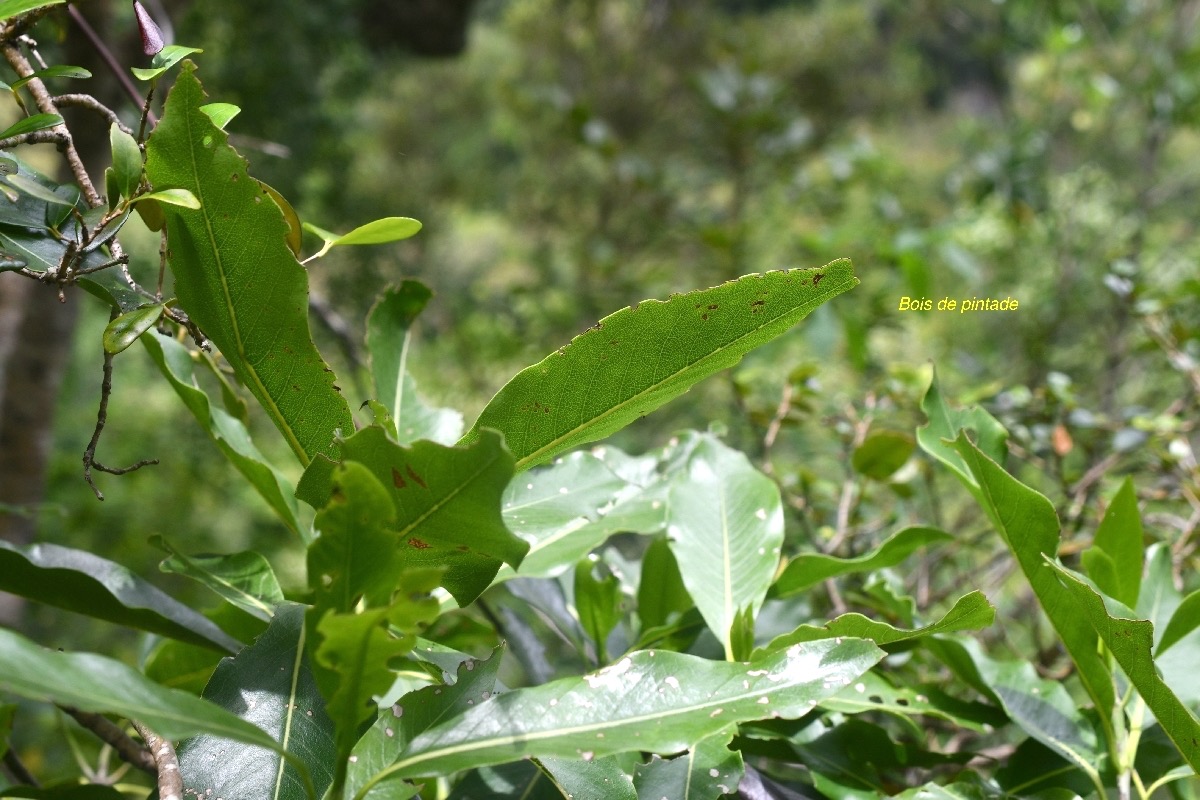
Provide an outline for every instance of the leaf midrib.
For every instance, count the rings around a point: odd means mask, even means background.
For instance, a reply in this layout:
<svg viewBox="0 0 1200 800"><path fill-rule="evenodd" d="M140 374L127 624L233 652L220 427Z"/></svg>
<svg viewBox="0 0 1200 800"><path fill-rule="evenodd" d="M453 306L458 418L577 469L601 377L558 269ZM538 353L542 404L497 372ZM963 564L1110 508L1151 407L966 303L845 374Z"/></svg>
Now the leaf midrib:
<svg viewBox="0 0 1200 800"><path fill-rule="evenodd" d="M582 422L570 430L556 437L538 449L516 460L516 471L521 471L546 453L551 452L576 435L611 417L684 374L697 365L729 349L791 313L808 311L820 305L843 290L856 284L858 280L851 275L848 280L830 286L828 291L765 321L757 327L751 329L683 366L662 379L612 406L601 413Z"/></svg>

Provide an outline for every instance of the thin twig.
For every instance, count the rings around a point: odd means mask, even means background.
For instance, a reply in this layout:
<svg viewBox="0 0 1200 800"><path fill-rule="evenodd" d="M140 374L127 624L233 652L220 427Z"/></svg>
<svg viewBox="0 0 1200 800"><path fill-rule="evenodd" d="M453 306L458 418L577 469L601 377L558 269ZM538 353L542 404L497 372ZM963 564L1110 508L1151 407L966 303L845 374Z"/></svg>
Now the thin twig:
<svg viewBox="0 0 1200 800"><path fill-rule="evenodd" d="M156 763L150 752L127 735L123 729L101 715L66 706L59 707L82 726L111 747L122 760L141 770L150 774L156 774Z"/></svg>
<svg viewBox="0 0 1200 800"><path fill-rule="evenodd" d="M58 107L76 107L88 109L98 114L104 118L111 124L116 124L123 132L132 135L134 131L123 123L117 114L91 95L82 93L71 93L54 96L52 99Z"/></svg>
<svg viewBox="0 0 1200 800"><path fill-rule="evenodd" d="M132 724L144 740L157 768L159 800L183 800L183 782L176 753L171 743L160 737L142 723L134 720Z"/></svg>
<svg viewBox="0 0 1200 800"><path fill-rule="evenodd" d="M0 140L0 149L9 149L18 145L35 144L48 144L63 145L64 139L61 132L52 129L35 131L10 137Z"/></svg>
<svg viewBox="0 0 1200 800"><path fill-rule="evenodd" d="M107 421L107 409L112 389L113 354L105 351L103 363L103 376L96 424L90 441L83 456L84 479L92 489L98 500L104 501L104 496L96 485L92 476L92 469L116 475L126 474L146 466L159 463L157 459L142 460L127 468L109 468L95 461L95 451L102 432ZM110 315L110 321L119 315L115 308Z"/></svg>

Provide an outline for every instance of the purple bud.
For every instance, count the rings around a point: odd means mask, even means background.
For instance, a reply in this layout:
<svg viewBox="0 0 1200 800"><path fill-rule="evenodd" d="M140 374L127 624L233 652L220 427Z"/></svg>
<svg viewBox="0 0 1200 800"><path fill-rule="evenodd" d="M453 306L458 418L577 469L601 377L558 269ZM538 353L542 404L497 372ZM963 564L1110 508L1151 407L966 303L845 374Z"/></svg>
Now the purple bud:
<svg viewBox="0 0 1200 800"><path fill-rule="evenodd" d="M133 6L139 29L144 53L149 56L153 56L163 49L165 44L163 34L161 30L140 2L134 0Z"/></svg>

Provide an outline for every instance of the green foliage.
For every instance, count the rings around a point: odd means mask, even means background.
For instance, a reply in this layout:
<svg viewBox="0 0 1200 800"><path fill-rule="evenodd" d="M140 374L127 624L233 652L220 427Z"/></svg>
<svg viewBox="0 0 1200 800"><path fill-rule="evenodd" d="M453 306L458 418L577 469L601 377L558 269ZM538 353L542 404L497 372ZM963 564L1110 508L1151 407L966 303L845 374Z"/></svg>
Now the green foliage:
<svg viewBox="0 0 1200 800"><path fill-rule="evenodd" d="M1179 21L1167 4L1100 4L1086 24L1024 0L947 11L927 4L603 4L518 0L485 7L481 55L428 72L335 67L353 2L300 10L279 25L322 29L327 65L294 73L280 91L334 92L357 69L380 87L358 113L280 107L278 123L328 115L355 154L293 161L297 205L254 177L233 142L257 148L255 105L209 102L184 45L164 47L138 76L153 93L169 70L179 73L148 141L110 126L105 198L44 176L15 155L0 159L0 271L94 294L111 316L91 353L106 360L102 429L112 370L147 352L145 410L174 399L200 424L191 441L175 422L143 424L186 462L222 457L268 524L236 543L193 495L140 516L121 506L122 558L99 557L97 543L0 545L0 590L149 637L136 648L0 630L1 796L112 797L111 774L73 726L61 735L81 766L39 790L9 786L24 750L39 767L37 703L108 714L175 741L186 794L340 800L437 798L1006 797L1195 800L1200 738L1200 589L1195 584L1196 316L1171 293L1196 294L1174 179L1161 192L1153 180L1196 148L1171 132L1200 122L1189 43L1162 43L1153 69L1128 60L1154 31ZM1010 281L1021 311L895 318L897 297L992 294ZM414 207L437 225L391 215L361 225L330 212L343 236L302 221L298 213L339 194L366 208ZM87 71L55 65L7 84L23 116L0 139L60 130L61 116L24 109L29 88ZM168 594L116 561L144 558L144 519L152 519ZM473 395L474 421L419 396L417 376L430 373L432 389ZM645 294L660 294L610 314L531 367L518 358ZM491 105L463 127L438 128L447 98ZM308 322L310 299L347 358L323 357ZM956 103L1002 104L990 130L956 110ZM919 100L943 111L904 116L909 134L884 124ZM419 257L441 294L397 271ZM415 147L404 165L370 139L378 138ZM1102 23L1106 42L1082 48L1082 28ZM40 647L49 637L74 650L109 648L116 658ZM1090 136L1090 164L1061 169ZM463 287L484 249L498 260ZM154 255L132 210L164 242ZM1151 176L1125 183L1132 153ZM0 18L46 4L0 3ZM654 424L639 420L694 389ZM686 292L662 264L687 265ZM448 131L436 152L417 134ZM307 155L328 131L303 131ZM362 401L357 420L337 380ZM256 511L229 498L227 516ZM321 242L303 259L304 230ZM73 513L61 533L87 529ZM874 75L908 76L900 89ZM797 259L826 267L779 269Z"/></svg>

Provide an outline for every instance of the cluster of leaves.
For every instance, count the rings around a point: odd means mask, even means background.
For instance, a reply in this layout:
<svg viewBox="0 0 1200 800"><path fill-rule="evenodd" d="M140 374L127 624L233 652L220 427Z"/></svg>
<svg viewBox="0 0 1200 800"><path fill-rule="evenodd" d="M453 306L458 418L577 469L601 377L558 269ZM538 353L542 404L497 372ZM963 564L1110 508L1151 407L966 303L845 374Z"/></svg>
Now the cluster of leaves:
<svg viewBox="0 0 1200 800"><path fill-rule="evenodd" d="M186 788L197 795L356 798L528 796L594 798L790 797L798 790L828 796L978 797L1196 794L1183 780L1200 767L1200 729L1186 671L1199 648L1200 601L1175 591L1170 553L1145 541L1133 488L1122 487L1078 563L1060 561L1061 524L1050 501L1005 471L1007 431L984 410L956 410L931 381L914 445L963 485L997 531L1072 664L1068 682L1039 676L1031 660L995 660L965 633L992 625L996 612L980 591L967 592L942 612L921 608L885 580L890 569L955 538L936 527L906 527L854 558L801 551L786 540L780 486L712 432L683 432L661 449L635 457L608 446L578 450L621 429L784 333L820 305L857 284L849 264L760 274L618 311L508 382L466 431L459 414L422 404L406 367L412 324L431 294L416 281L385 291L366 322L374 393L361 427L310 337L300 223L283 198L252 178L223 131L232 109L207 103L192 64L185 63L143 155L138 140L115 129L105 220L79 222L72 205L48 224L66 190L39 176L40 191L12 183L22 216L5 229L13 250L54 254L19 268L70 271L66 257L94 240L97 260L133 207L165 234L175 299L148 302L108 269L92 281L118 314L103 336L110 354L140 341L204 431L305 548L307 587L286 596L271 565L255 552L195 556L160 538L164 568L210 589L221 604L207 616L174 600L118 565L77 549L0 545L0 589L157 636L139 671L104 656L48 651L16 632L0 631L0 689L16 696L135 720L176 741ZM914 456L913 439L892 431L867 437L853 450L854 469L886 481ZM297 485L263 456L248 433L243 388L271 420L305 472ZM852 586L863 575L879 619L849 611L827 620L806 599L820 587ZM394 240L417 232L412 220L391 217L340 237L309 226L329 246ZM219 349L221 360L191 346L163 313L175 305ZM516 689L499 675L507 648L522 662ZM565 664L556 670L545 656L547 635L561 638ZM219 404L201 386L202 370L217 376ZM0 715L5 748L16 706L3 706ZM95 796L96 788L62 787L55 796ZM10 786L5 796L36 796L39 790ZM995 768L982 760L998 749L1004 756Z"/></svg>

